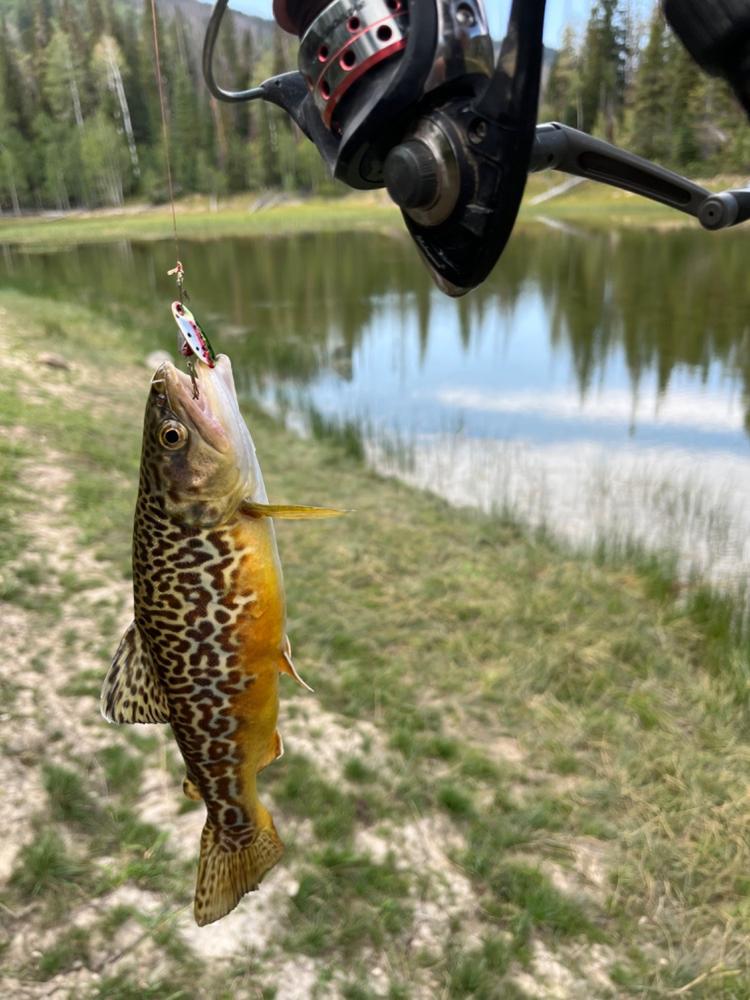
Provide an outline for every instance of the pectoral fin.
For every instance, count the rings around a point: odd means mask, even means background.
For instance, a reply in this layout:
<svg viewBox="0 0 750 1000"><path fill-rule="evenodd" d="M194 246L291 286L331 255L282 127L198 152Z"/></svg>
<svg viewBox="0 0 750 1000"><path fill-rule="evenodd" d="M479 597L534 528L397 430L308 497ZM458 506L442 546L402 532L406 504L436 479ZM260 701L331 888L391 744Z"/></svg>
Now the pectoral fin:
<svg viewBox="0 0 750 1000"><path fill-rule="evenodd" d="M170 721L170 714L165 692L144 646L137 626L133 621L124 634L105 679L101 694L101 713L108 722L123 723L165 723Z"/></svg>
<svg viewBox="0 0 750 1000"><path fill-rule="evenodd" d="M279 519L321 519L341 516L349 512L342 509L300 505L293 505L258 503L245 498L240 505L241 512L253 518L269 517Z"/></svg>
<svg viewBox="0 0 750 1000"><path fill-rule="evenodd" d="M285 647L281 654L279 662L279 670L289 675L301 686L312 693L313 689L304 681L298 673L292 659L291 652L291 644L287 635L285 638Z"/></svg>

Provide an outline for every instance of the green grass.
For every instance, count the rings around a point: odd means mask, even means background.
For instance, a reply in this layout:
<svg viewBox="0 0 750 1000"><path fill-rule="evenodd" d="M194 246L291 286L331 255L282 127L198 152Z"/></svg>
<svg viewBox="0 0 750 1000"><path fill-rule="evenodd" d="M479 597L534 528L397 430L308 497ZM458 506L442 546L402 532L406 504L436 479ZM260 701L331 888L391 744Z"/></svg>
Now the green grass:
<svg viewBox="0 0 750 1000"><path fill-rule="evenodd" d="M140 790L144 761L142 757L134 755L121 745L116 744L105 748L99 753L98 758L103 767L108 788L122 796L128 801L136 799Z"/></svg>
<svg viewBox="0 0 750 1000"><path fill-rule="evenodd" d="M112 976L105 975L98 984L87 993L87 1000L188 1000L194 995L189 986L175 988L175 983L170 980L151 981L146 982L142 974L134 972L122 972Z"/></svg>
<svg viewBox="0 0 750 1000"><path fill-rule="evenodd" d="M44 952L38 960L36 971L39 979L47 980L69 969L76 963L87 964L92 940L87 929L73 927L63 932Z"/></svg>
<svg viewBox="0 0 750 1000"><path fill-rule="evenodd" d="M377 775L376 771L369 767L361 758L356 757L352 757L345 761L343 772L345 777L350 781L356 784L369 784L377 780Z"/></svg>
<svg viewBox="0 0 750 1000"><path fill-rule="evenodd" d="M9 884L25 901L40 896L47 896L64 891L80 881L83 871L82 863L71 855L59 833L54 828L44 827L38 830L33 840L19 851Z"/></svg>
<svg viewBox="0 0 750 1000"><path fill-rule="evenodd" d="M406 875L396 869L392 862L376 863L366 857L338 847L329 847L312 857L317 863L315 869L303 873L297 892L290 900L288 949L314 955L328 954L333 947L348 957L365 948L383 948L391 938L398 938L411 924L411 909L407 897L409 881Z"/></svg>
<svg viewBox="0 0 750 1000"><path fill-rule="evenodd" d="M308 410L307 417L310 431L315 440L332 442L348 457L359 462L363 462L365 457L364 432L360 424L352 420L341 420L326 417L312 407Z"/></svg>
<svg viewBox="0 0 750 1000"><path fill-rule="evenodd" d="M273 206L258 212L251 211L257 196L250 194L226 199L214 212L205 198L197 197L183 200L177 204L179 232L184 239L215 239L223 237L383 228L402 231L403 225L399 211L385 196L376 198L354 194L339 198L321 198ZM172 221L169 206L134 206L119 212L81 212L55 218L47 216L0 219L0 242L51 248L78 243L127 239L144 240L169 239L172 235ZM613 218L620 225L696 225L690 217L643 198L604 185L588 182L559 197L536 206L529 204L533 197L560 183L564 178L562 174L551 172L530 177L527 188L527 197L521 211L521 223L543 216L602 224ZM705 183L717 189L728 186L729 178L717 178ZM53 318L48 325L53 330L56 322Z"/></svg>
<svg viewBox="0 0 750 1000"><path fill-rule="evenodd" d="M281 804L289 814L312 819L316 835L323 841L342 842L351 836L355 820L355 805L351 798L319 776L313 764L307 758L288 754L286 768L280 769L269 779L275 799Z"/></svg>
<svg viewBox="0 0 750 1000"><path fill-rule="evenodd" d="M335 766L328 754L304 756L287 737L287 755L262 774L258 784L290 849L282 862L295 881L272 948L316 959L320 970L339 969L350 996L368 995L368 961L388 968L394 999L424 975L437 995L520 998L514 975L533 971L534 944L541 943L564 963L603 941L617 956L609 971L617 996L661 996L703 975L690 997L747 997L747 937L750 933L747 775L750 654L738 631L734 604L697 586L684 591L668 564L614 548L587 559L505 520L462 509L370 473L345 435L325 433L302 441L251 407L248 414L272 499L303 502L309 496L356 511L339 522L278 524L296 663L317 694L303 696L282 680L280 731L300 698L314 698L351 733L364 721L367 742L342 741ZM13 370L0 400L0 424L28 429L5 453L11 467L0 472L0 530L9 536L0 567L30 622L28 684L46 683L45 664L67 663L66 704L96 720L100 675L75 659L83 647L105 665L119 638L121 609L91 602L74 564L57 580L45 580L43 554L17 545L10 529L33 509L33 498L15 487L25 464L39 457L26 441L53 441L68 472L64 520L78 527L81 551L98 554L103 575L127 575L146 374L124 358L122 329L87 310L2 291L6 335L31 354L42 347L49 322L59 323L77 360L67 395L24 390ZM196 854L183 861L171 844L170 827L143 822L138 809L145 767L159 761L160 740L147 730L107 730L107 745L91 759L70 749L67 719L34 720L47 737L47 759L32 760L47 795L28 843L17 855L6 901L11 910L32 904L45 919L63 920L53 901L101 899L120 886L139 887L170 908L189 902ZM464 940L461 919L447 919L434 948L412 949L421 903L441 899L437 875L414 848L417 827L446 872L462 879L473 902L474 935ZM100 982L91 996L193 996L191 983L164 975L153 995L135 965ZM60 926L41 974L69 968L84 945ZM63 621L49 633L49 610L32 596L49 585L57 603L90 616L88 629ZM171 970L188 961L174 933L154 930L153 939ZM594 845L604 875L595 885L582 872L583 848ZM258 996L267 986L262 958L240 977ZM179 808L181 769L171 753L164 760ZM553 865L579 888L569 893L550 877ZM210 969L190 974L221 998ZM384 850L375 857L366 838L380 838ZM6 698L20 702L15 678ZM241 905L248 920L253 913L253 898Z"/></svg>
<svg viewBox="0 0 750 1000"><path fill-rule="evenodd" d="M46 763L42 768L44 786L48 796L50 813L53 819L73 826L87 832L92 832L100 829L104 814L100 804L93 799L81 774L67 767Z"/></svg>
<svg viewBox="0 0 750 1000"><path fill-rule="evenodd" d="M217 211L210 211L206 198L187 199L178 204L179 233L185 239L210 239L232 235L263 235L285 233L398 226L400 222L399 210L390 202L357 195L332 199L314 199L293 204L282 204L257 212L250 211L257 197L250 194L226 200ZM172 217L168 206L143 206L134 211L126 209L121 213L77 213L61 218L40 217L19 219L5 217L0 220L0 242L53 247L74 243L108 241L123 239L167 239L172 237Z"/></svg>
<svg viewBox="0 0 750 1000"><path fill-rule="evenodd" d="M596 939L602 937L588 919L580 906L551 886L548 879L535 867L518 864L503 864L491 876L490 887L494 898L492 906L497 908L499 917L507 907L510 912L511 927L525 935L537 930L545 931L557 936L575 937L584 934Z"/></svg>
<svg viewBox="0 0 750 1000"><path fill-rule="evenodd" d="M489 937L483 941L481 946L470 951L447 954L449 995L454 998L471 997L481 1000L499 1000L501 995L509 1000L521 1000L524 995L518 988L507 982L502 986L502 995L498 989L498 984L511 967L514 959L514 951L504 939L499 937Z"/></svg>

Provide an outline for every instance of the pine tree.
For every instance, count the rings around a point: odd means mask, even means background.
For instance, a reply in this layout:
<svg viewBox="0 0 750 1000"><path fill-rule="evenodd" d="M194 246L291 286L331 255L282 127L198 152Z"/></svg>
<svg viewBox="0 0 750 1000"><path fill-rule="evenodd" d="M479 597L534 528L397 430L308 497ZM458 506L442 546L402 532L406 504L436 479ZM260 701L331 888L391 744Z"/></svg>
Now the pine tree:
<svg viewBox="0 0 750 1000"><path fill-rule="evenodd" d="M666 129L667 137L666 161L671 167L684 169L691 168L701 159L709 159L717 150L717 139L711 119L711 96L715 90L716 82L703 75L681 44L670 31L665 33L666 71L668 82Z"/></svg>
<svg viewBox="0 0 750 1000"><path fill-rule="evenodd" d="M5 22L0 23L0 211L9 206L15 215L20 213L22 201L27 193L27 181L24 157L24 141L18 127L18 113L14 105L15 94L14 85L14 63L9 44Z"/></svg>
<svg viewBox="0 0 750 1000"><path fill-rule="evenodd" d="M253 38L250 31L245 31L242 38L238 80L241 87L245 89L249 88L255 84L255 58ZM248 140L251 135L251 120L252 102L244 102L238 105L236 120L238 132Z"/></svg>
<svg viewBox="0 0 750 1000"><path fill-rule="evenodd" d="M574 31L569 25L564 32L561 48L549 75L544 97L544 116L578 128L582 128L581 83L579 62Z"/></svg>
<svg viewBox="0 0 750 1000"><path fill-rule="evenodd" d="M668 77L668 54L665 22L660 9L656 6L652 16L647 43L641 55L635 75L633 105L633 117L629 145L633 152L662 163L673 158L669 130L672 95Z"/></svg>
<svg viewBox="0 0 750 1000"><path fill-rule="evenodd" d="M625 74L626 52L625 33L618 8L617 0L596 0L590 16L585 35L581 72L581 117L583 128L587 131L598 131L609 141L614 141L617 127L621 120L624 107L626 78Z"/></svg>
<svg viewBox="0 0 750 1000"><path fill-rule="evenodd" d="M107 29L107 21L104 9L100 0L86 0L86 17L90 39L94 45L100 37Z"/></svg>
<svg viewBox="0 0 750 1000"><path fill-rule="evenodd" d="M91 204L119 206L123 204L129 159L126 146L110 120L100 111L94 119L86 124L81 146L81 153L84 179Z"/></svg>
<svg viewBox="0 0 750 1000"><path fill-rule="evenodd" d="M199 123L195 111L195 88L185 60L180 59L175 67L172 88L171 148L174 182L177 189L181 191L191 191L196 190L198 179L197 153L200 147Z"/></svg>
<svg viewBox="0 0 750 1000"><path fill-rule="evenodd" d="M142 91L143 100L138 130L136 134L139 139L152 147L160 141L160 110L153 36L152 10L150 0L143 0L138 47L137 75ZM163 38L163 28L157 7L156 14L156 28L158 40ZM164 61L162 57L162 71L164 72Z"/></svg>

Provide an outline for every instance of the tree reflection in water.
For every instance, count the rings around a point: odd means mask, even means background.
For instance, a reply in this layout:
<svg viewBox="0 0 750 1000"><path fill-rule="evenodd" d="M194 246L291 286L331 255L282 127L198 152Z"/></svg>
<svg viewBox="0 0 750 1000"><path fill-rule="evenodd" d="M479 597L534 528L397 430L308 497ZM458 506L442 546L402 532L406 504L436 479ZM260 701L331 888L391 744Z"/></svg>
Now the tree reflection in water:
<svg viewBox="0 0 750 1000"><path fill-rule="evenodd" d="M739 383L750 408L750 285L747 281L747 253L742 233L710 235L690 229L565 232L533 225L520 228L494 274L484 285L452 306L461 346L467 351L492 325L494 316L514 317L522 297L532 289L542 296L548 321L550 352L569 352L581 396L605 379L608 361L622 350L634 390L646 372L656 373L659 389L666 392L675 369L683 365L706 378L710 366L718 363L724 376ZM344 376L352 369L352 355L378 320L415 324L423 359L430 343L436 308L446 308L405 236L396 230L391 234L370 233L314 234L192 242L183 246L194 310L221 345L258 385L280 378L302 386L327 369ZM50 252L6 251L0 260L2 282L36 294L71 299L132 315L134 325L143 325L145 346L162 345L172 332L165 303L174 292L165 272L174 258L171 243L119 243ZM524 337L522 315L512 336Z"/></svg>

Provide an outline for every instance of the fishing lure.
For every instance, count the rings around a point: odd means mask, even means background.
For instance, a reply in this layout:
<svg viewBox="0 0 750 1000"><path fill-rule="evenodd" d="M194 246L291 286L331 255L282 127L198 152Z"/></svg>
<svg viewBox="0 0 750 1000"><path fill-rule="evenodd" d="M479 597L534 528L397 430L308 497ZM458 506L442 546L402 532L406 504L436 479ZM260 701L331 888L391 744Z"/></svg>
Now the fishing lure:
<svg viewBox="0 0 750 1000"><path fill-rule="evenodd" d="M188 357L192 354L212 369L215 365L216 356L208 338L189 309L180 301L174 301L171 306L173 315L183 339L180 350L183 355Z"/></svg>

